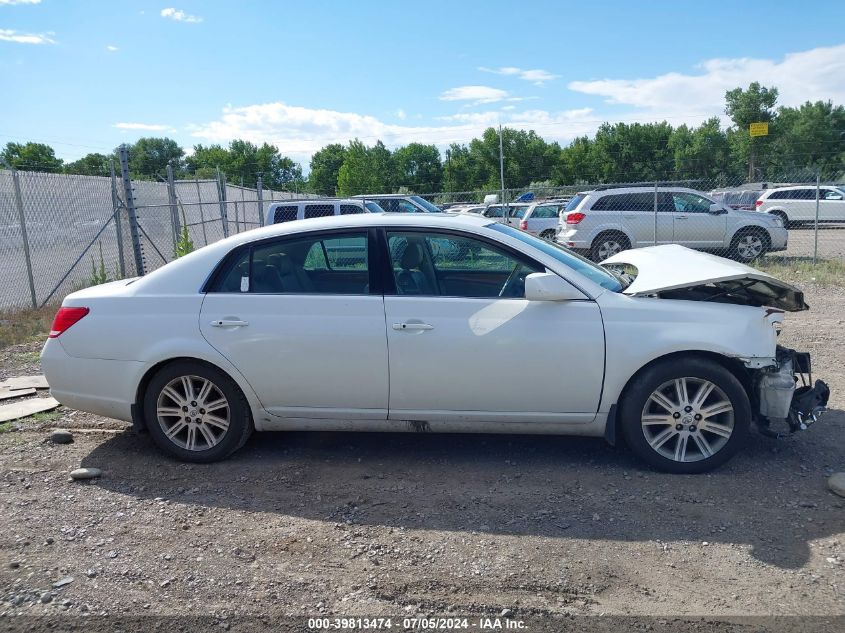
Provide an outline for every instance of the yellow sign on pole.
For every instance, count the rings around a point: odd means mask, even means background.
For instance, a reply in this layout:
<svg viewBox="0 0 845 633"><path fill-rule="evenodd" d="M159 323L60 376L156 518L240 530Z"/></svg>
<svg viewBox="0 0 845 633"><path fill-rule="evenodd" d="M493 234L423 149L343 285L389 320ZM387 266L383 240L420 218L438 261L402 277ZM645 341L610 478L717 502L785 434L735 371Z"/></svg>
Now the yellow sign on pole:
<svg viewBox="0 0 845 633"><path fill-rule="evenodd" d="M763 136L768 136L768 122L757 122L755 123L750 123L749 127L750 137Z"/></svg>

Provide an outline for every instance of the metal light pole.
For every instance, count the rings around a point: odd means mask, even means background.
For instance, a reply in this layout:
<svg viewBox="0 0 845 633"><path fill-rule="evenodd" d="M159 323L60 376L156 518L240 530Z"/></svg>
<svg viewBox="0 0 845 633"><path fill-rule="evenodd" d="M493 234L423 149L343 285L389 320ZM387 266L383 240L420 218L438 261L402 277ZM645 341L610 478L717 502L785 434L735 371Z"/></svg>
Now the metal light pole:
<svg viewBox="0 0 845 633"><path fill-rule="evenodd" d="M499 128L499 150L501 197L501 201L503 212L503 221L506 225L508 222L508 208L505 202L505 191L504 170L503 143L502 128L500 123Z"/></svg>

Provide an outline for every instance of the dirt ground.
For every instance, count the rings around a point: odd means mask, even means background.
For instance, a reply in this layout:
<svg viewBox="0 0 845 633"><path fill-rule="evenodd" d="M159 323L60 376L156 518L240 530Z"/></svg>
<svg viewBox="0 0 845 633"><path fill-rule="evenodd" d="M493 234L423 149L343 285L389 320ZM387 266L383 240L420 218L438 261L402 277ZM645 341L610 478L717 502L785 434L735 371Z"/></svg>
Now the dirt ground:
<svg viewBox="0 0 845 633"><path fill-rule="evenodd" d="M340 615L493 614L540 618L573 614L633 614L663 616L845 615L845 500L827 490L826 477L845 468L845 289L807 288L812 311L788 316L782 342L812 352L816 373L832 387L831 411L812 430L778 441L755 435L748 449L712 475L670 476L648 470L629 453L594 439L554 437L395 435L323 433L257 434L231 460L211 465L187 465L162 456L147 437L130 433L124 424L64 409L16 423L0 439L0 614L203 615L225 620L251 614ZM37 371L37 343L0 350L0 378ZM103 468L104 476L89 483L71 482L67 473L80 465ZM53 427L77 429L73 445L55 445L45 440ZM58 588L53 585L66 576L74 580Z"/></svg>

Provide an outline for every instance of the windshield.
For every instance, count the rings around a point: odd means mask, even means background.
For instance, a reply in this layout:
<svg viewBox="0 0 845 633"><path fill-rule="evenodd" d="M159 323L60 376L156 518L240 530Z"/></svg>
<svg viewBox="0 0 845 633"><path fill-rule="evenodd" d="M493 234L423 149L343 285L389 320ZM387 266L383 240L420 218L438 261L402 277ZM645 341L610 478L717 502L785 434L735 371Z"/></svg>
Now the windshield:
<svg viewBox="0 0 845 633"><path fill-rule="evenodd" d="M422 207L428 212L435 213L441 213L442 211L440 208L421 197L414 195L409 198Z"/></svg>
<svg viewBox="0 0 845 633"><path fill-rule="evenodd" d="M384 209L381 208L377 203L373 202L365 202L364 206L368 209L370 213L384 213Z"/></svg>
<svg viewBox="0 0 845 633"><path fill-rule="evenodd" d="M621 280L610 271L575 253L550 241L535 237L530 234L500 223L496 223L487 226L492 229L510 236L539 250L586 277L606 289L615 292L621 292L625 287Z"/></svg>
<svg viewBox="0 0 845 633"><path fill-rule="evenodd" d="M509 211L510 217L519 219L523 218L529 206L511 206Z"/></svg>
<svg viewBox="0 0 845 633"><path fill-rule="evenodd" d="M583 193L579 193L572 198L567 204L564 210L566 212L573 211L577 208L580 203L587 195Z"/></svg>

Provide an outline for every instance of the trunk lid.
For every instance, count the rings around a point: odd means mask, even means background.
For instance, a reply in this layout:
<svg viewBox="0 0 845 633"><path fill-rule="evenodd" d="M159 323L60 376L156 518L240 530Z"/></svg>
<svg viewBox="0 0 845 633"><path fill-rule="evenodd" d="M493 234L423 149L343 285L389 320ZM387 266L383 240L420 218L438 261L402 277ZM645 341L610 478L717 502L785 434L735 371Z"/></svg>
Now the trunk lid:
<svg viewBox="0 0 845 633"><path fill-rule="evenodd" d="M767 306L789 311L799 311L809 309L801 290L768 274L732 260L697 251L678 245L664 245L624 251L602 261L601 265L620 266L629 265L638 269L634 281L622 292L632 296L655 295L666 298L720 302L756 306Z"/></svg>

